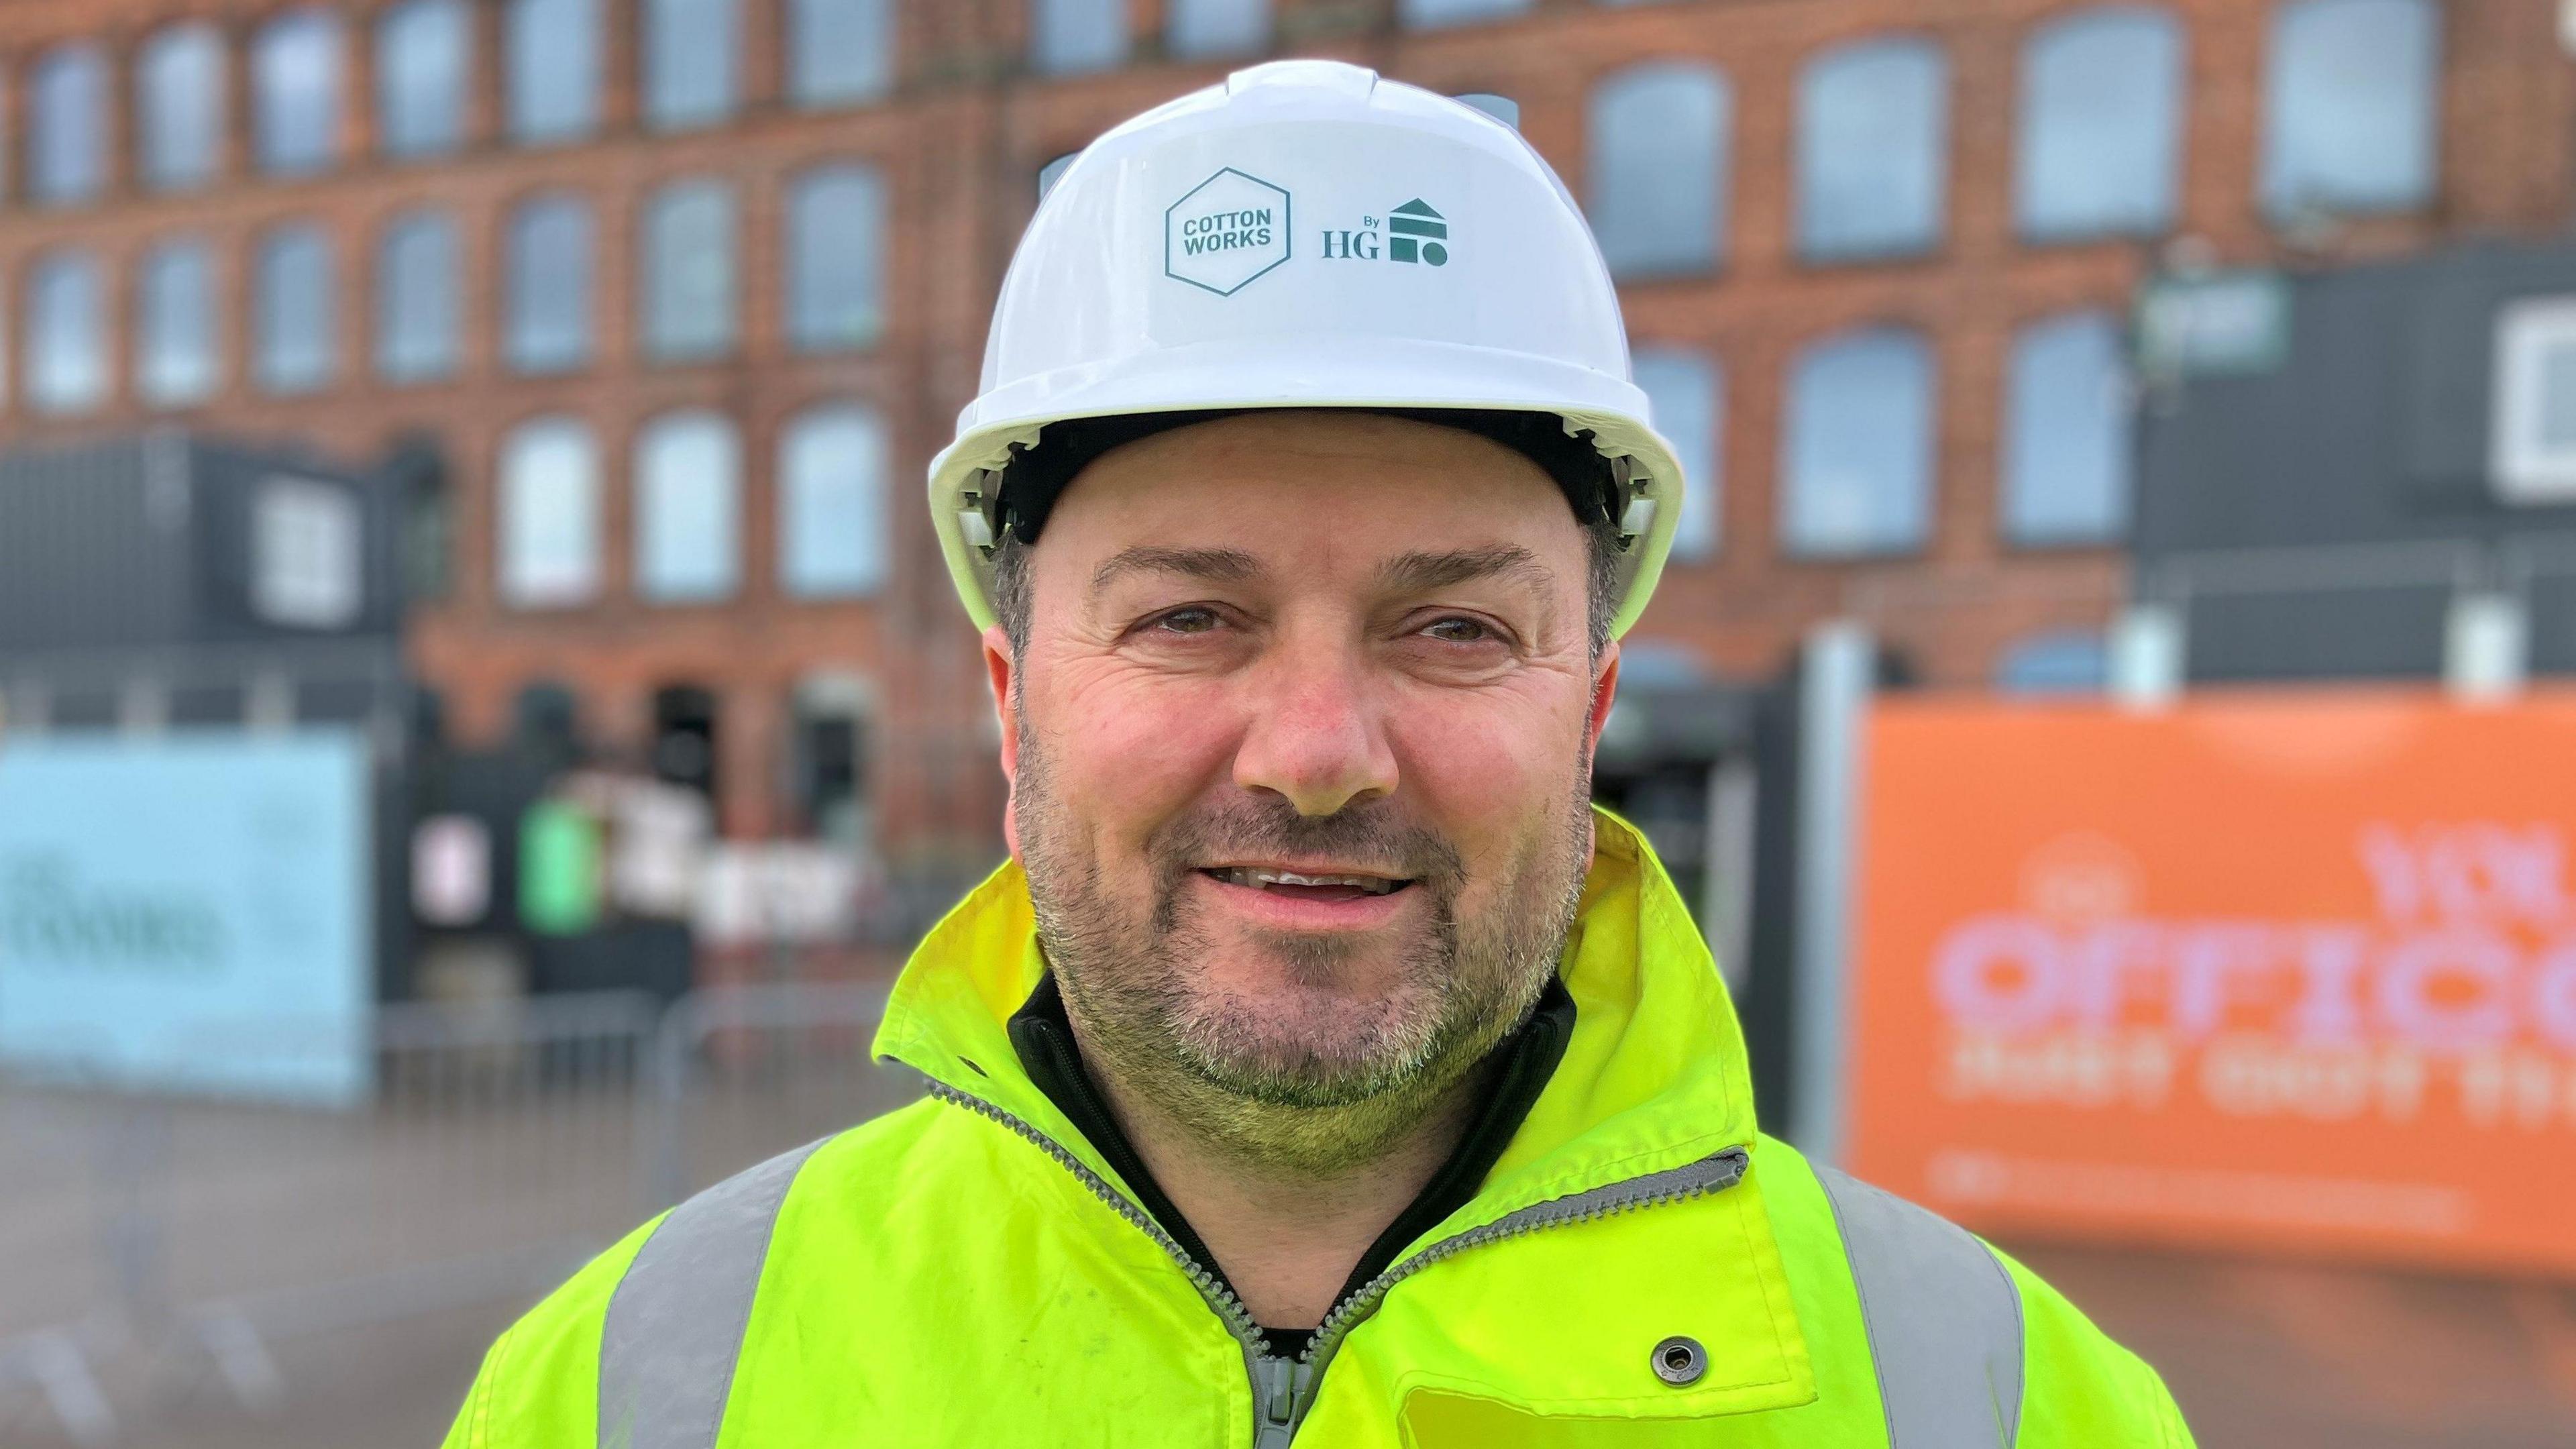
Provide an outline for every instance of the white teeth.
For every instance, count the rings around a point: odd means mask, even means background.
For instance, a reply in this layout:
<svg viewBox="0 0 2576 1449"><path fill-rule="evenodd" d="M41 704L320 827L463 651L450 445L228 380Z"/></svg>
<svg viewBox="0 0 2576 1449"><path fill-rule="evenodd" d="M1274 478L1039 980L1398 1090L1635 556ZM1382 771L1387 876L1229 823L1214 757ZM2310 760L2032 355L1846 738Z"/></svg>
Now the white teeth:
<svg viewBox="0 0 2576 1449"><path fill-rule="evenodd" d="M1383 878L1352 875L1312 875L1273 869L1236 867L1222 871L1223 878L1232 884L1259 889L1280 885L1301 886L1347 886L1375 895L1387 894L1396 888L1398 882Z"/></svg>

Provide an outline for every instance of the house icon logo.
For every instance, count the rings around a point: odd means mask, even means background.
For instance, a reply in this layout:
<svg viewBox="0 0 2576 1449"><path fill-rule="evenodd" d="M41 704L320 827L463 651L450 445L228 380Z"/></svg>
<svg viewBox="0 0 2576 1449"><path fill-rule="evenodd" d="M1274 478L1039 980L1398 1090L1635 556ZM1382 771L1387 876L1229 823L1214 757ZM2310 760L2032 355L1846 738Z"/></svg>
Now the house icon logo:
<svg viewBox="0 0 2576 1449"><path fill-rule="evenodd" d="M1388 261L1413 265L1444 266L1450 258L1449 224L1444 215L1418 196L1392 209L1386 216L1364 215L1355 229L1322 231L1320 253L1324 260Z"/></svg>
<svg viewBox="0 0 2576 1449"><path fill-rule="evenodd" d="M1392 209L1388 218L1387 256L1391 261L1443 266L1449 258L1447 223L1440 213L1419 197Z"/></svg>

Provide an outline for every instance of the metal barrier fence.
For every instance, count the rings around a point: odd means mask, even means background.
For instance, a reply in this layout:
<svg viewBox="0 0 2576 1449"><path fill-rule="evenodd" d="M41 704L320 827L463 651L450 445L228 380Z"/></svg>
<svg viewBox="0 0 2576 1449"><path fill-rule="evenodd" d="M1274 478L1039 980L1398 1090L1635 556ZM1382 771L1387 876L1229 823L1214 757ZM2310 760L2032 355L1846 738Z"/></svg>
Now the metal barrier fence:
<svg viewBox="0 0 2576 1449"><path fill-rule="evenodd" d="M698 1186L908 1100L918 1086L868 1061L867 1048L886 997L882 985L788 984L705 989L662 1009L648 997L614 994L480 1004L404 1003L381 1008L368 1026L373 1095L354 1110L317 1110L112 1091L60 1073L0 1081L0 1445L26 1423L85 1449L103 1449L127 1437L128 1403L170 1399L169 1386L215 1381L243 1411L272 1412L297 1392L278 1347L479 1303L529 1302L599 1250ZM229 1048L277 1060L347 1051L346 1027L271 1021L220 1029Z"/></svg>

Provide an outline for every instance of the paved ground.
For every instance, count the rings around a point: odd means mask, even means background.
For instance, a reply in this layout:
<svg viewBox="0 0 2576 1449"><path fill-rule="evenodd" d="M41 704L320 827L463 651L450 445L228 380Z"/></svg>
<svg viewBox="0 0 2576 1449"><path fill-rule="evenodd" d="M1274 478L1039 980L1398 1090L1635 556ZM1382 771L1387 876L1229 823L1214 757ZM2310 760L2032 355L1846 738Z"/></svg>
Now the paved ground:
<svg viewBox="0 0 2576 1449"><path fill-rule="evenodd" d="M2357 1269L2017 1243L2015 1253L2163 1372L2205 1447L2268 1446L2272 1449L2568 1449L2576 1444L2576 1286L2507 1283Z"/></svg>
<svg viewBox="0 0 2576 1449"><path fill-rule="evenodd" d="M75 1319L124 1280L164 1306L235 1303L269 1346L283 1395L265 1416L238 1407L208 1353L94 1355L126 1449L384 1449L437 1443L486 1343L561 1271L566 1244L600 1242L643 1217L657 1152L676 1142L685 1177L702 1182L895 1100L903 1086L872 1073L749 1070L691 1108L672 1138L608 1079L583 1090L515 1096L505 1073L356 1118L195 1109L167 1116L85 1099L0 1099L0 1360L13 1335ZM2014 1242L2013 1249L2165 1373L2205 1445L2275 1449L2565 1449L2576 1444L2576 1288ZM59 1449L69 1443L36 1397L0 1369L0 1449ZM525 1256L458 1268L471 1248L515 1244Z"/></svg>

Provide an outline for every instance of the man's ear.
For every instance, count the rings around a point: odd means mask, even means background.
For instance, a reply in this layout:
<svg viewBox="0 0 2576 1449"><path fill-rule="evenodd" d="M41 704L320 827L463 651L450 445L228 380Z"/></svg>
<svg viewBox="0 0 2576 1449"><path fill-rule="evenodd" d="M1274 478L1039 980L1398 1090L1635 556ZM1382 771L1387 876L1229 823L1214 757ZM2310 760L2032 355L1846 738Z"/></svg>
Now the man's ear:
<svg viewBox="0 0 2576 1449"><path fill-rule="evenodd" d="M1598 742L1614 703L1620 662L1619 643L1614 639L1605 644L1593 685L1587 721L1586 753L1588 760L1597 752Z"/></svg>
<svg viewBox="0 0 2576 1449"><path fill-rule="evenodd" d="M1007 792L1003 828L1007 847L1015 858L1020 854L1016 815L1016 786L1019 747L1017 711L1011 705L1016 664L1008 634L998 625L986 629L980 638L999 728L999 765L1007 780L1014 788Z"/></svg>

